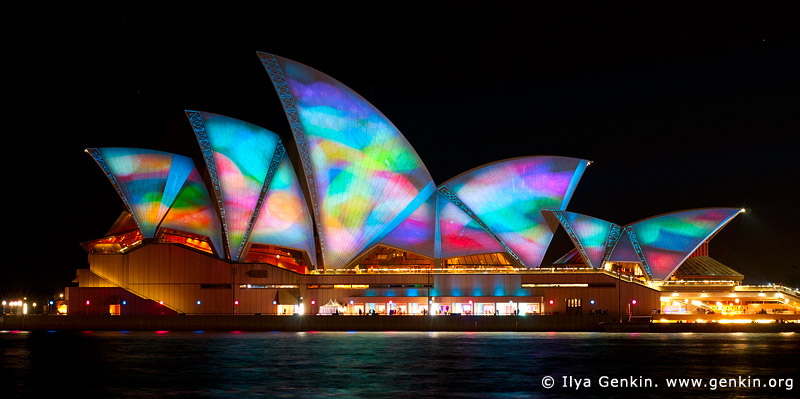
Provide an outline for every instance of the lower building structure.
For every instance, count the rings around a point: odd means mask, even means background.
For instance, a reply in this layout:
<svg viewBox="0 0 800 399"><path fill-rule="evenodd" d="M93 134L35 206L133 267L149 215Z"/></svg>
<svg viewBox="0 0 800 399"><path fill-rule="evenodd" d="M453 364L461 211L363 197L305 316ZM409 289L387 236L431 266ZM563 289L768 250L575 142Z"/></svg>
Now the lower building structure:
<svg viewBox="0 0 800 399"><path fill-rule="evenodd" d="M66 289L66 311L71 314L219 314L280 315L309 314L368 315L615 315L617 319L647 318L660 322L720 320L797 320L799 290L776 286L743 286L743 275L708 257L708 243L718 231L745 210L736 208L702 208L668 213L621 225L566 209L591 160L560 156L523 156L490 162L437 184L410 143L380 111L341 82L304 64L272 54L256 53L275 88L291 129L290 139L255 124L210 112L187 110L186 115L202 154L202 160L151 149L112 147L86 149L113 186L126 208L104 237L81 244L88 254L89 268L78 270L77 286ZM543 262L556 231L564 231L575 248L550 265Z"/></svg>
<svg viewBox="0 0 800 399"><path fill-rule="evenodd" d="M610 314L623 320L645 317L655 322L757 322L797 321L800 293L787 287L741 285L742 275L706 256L690 257L672 280L655 282L635 273L635 268L616 267L612 262L603 268L592 268L577 264L563 264L534 269L473 267L467 268L392 269L375 267L320 271L305 274L270 263L232 263L210 257L200 251L172 243L150 243L124 254L89 254L90 268L78 270L77 286L66 289L67 312L73 314L228 314L295 315L299 314L430 316L445 315L577 315Z"/></svg>

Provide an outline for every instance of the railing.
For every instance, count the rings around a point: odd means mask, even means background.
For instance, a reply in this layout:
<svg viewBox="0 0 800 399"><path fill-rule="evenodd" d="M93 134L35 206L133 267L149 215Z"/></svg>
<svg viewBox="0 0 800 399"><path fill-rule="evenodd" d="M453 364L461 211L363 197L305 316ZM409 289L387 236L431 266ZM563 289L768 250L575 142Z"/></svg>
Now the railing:
<svg viewBox="0 0 800 399"><path fill-rule="evenodd" d="M688 280L680 280L678 281L666 281L661 284L662 287L677 286L683 287L688 286L710 286L708 285L736 286L736 281L730 280L700 280L696 281Z"/></svg>
<svg viewBox="0 0 800 399"><path fill-rule="evenodd" d="M321 275L386 274L416 274L420 275L447 274L483 274L494 273L517 274L552 274L557 273L604 274L613 278L649 287L654 289L653 283L648 281L643 277L626 275L624 274L620 276L618 273L599 268L581 267L559 268L516 268L504 267L502 268L445 268L423 269L391 268L353 269L335 269L313 270L310 274Z"/></svg>
<svg viewBox="0 0 800 399"><path fill-rule="evenodd" d="M777 291L796 296L800 298L800 289L788 287L776 284L770 284L768 285L755 285L741 286L737 287L736 291Z"/></svg>
<svg viewBox="0 0 800 399"><path fill-rule="evenodd" d="M496 273L519 274L539 274L562 273L602 273L607 272L601 269L587 268L523 268L501 267L472 267L470 268L435 268L431 269L417 268L412 269L408 268L381 268L359 269L319 269L311 271L311 274L330 274L339 275L362 274L459 274L464 273L473 274Z"/></svg>

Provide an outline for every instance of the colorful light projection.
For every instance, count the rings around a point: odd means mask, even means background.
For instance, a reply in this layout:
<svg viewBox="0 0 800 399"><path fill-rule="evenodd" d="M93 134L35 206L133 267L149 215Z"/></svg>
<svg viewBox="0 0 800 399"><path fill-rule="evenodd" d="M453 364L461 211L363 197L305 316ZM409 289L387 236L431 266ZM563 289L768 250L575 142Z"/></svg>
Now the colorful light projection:
<svg viewBox="0 0 800 399"><path fill-rule="evenodd" d="M307 252L311 259L312 264L316 264L316 254L314 243L313 228L309 212L300 186L289 157L284 156L271 182L249 239L250 243L266 244L302 250Z"/></svg>
<svg viewBox="0 0 800 399"><path fill-rule="evenodd" d="M436 256L434 252L435 246L436 200L437 194L433 193L427 200L418 207L415 211L384 238L379 242L383 244L413 252L425 256L432 258Z"/></svg>
<svg viewBox="0 0 800 399"><path fill-rule="evenodd" d="M473 219L448 199L441 194L437 192L441 251L441 258L500 252L505 252L503 246Z"/></svg>
<svg viewBox="0 0 800 399"><path fill-rule="evenodd" d="M623 231L608 260L612 262L625 262L627 263L640 262L640 259L635 250L626 231Z"/></svg>
<svg viewBox="0 0 800 399"><path fill-rule="evenodd" d="M211 197L198 170L194 167L178 196L173 203L171 208L161 223L161 227L195 233L209 237L214 250L218 257L224 257L224 249L221 234L221 226Z"/></svg>
<svg viewBox="0 0 800 399"><path fill-rule="evenodd" d="M539 266L553 236L553 231L546 223L541 209L565 209L589 161L573 158L549 156L516 158L497 162L482 166L464 173L443 184L449 188L465 204L519 257L522 264L528 267Z"/></svg>
<svg viewBox="0 0 800 399"><path fill-rule="evenodd" d="M733 208L708 208L676 212L650 218L632 224L628 227L634 232L653 279L665 280L705 241L743 210Z"/></svg>
<svg viewBox="0 0 800 399"><path fill-rule="evenodd" d="M183 186L185 181L195 167L190 158L174 154L152 150L129 148L92 148L86 150L104 171L117 190L136 222L144 238L152 238L159 223L167 212Z"/></svg>
<svg viewBox="0 0 800 399"><path fill-rule="evenodd" d="M394 125L372 105L359 95L338 81L305 65L283 58L264 53L258 53L280 97L293 131L310 189L313 209L317 217L324 267L342 268L377 237L381 237L397 224L397 216L410 214L409 205L426 200L434 187L429 173L412 147Z"/></svg>
<svg viewBox="0 0 800 399"><path fill-rule="evenodd" d="M583 252L581 255L588 266L595 268L603 267L604 256L606 248L609 243L609 234L614 224L597 218L573 212L546 210L542 212L553 214L567 231L576 248L582 248Z"/></svg>
<svg viewBox="0 0 800 399"><path fill-rule="evenodd" d="M231 260L237 261L241 254L253 221L253 216L260 199L266 194L265 180L279 143L278 135L268 130L246 122L231 118L206 112L186 111L199 142L211 177L212 183L216 182L215 187L223 227L226 237Z"/></svg>

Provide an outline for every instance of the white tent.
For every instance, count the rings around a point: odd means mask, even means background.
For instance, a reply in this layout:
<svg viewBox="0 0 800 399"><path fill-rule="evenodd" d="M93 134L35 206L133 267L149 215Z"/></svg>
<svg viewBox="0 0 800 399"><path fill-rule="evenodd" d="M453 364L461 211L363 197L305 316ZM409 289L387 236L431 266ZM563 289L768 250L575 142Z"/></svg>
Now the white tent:
<svg viewBox="0 0 800 399"><path fill-rule="evenodd" d="M321 306L319 314L324 315L328 315L340 313L344 313L345 308L335 300L331 299L325 305Z"/></svg>

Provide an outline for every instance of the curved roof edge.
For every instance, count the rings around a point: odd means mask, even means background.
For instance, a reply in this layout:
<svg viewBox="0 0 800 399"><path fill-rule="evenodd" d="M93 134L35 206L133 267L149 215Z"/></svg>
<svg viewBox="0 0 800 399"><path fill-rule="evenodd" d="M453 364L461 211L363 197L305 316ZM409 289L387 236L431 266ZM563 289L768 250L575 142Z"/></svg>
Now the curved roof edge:
<svg viewBox="0 0 800 399"><path fill-rule="evenodd" d="M449 191L469 208L491 235L495 236L510 255L526 267L539 267L553 236L553 225L548 223L539 211L543 209L565 209L578 183L590 161L581 158L545 155L515 157L492 162L473 168L450 179L440 185L439 192Z"/></svg>
<svg viewBox="0 0 800 399"><path fill-rule="evenodd" d="M474 167L455 176L438 185L437 188L440 188L462 177L470 174L482 169L506 162L515 161L524 159L543 158L556 158L571 159L586 162L584 168L593 162L592 161L581 158L567 156L553 155L528 155L526 156L519 156L490 162Z"/></svg>
<svg viewBox="0 0 800 399"><path fill-rule="evenodd" d="M327 200L330 194L327 187L330 165L313 163L311 158L321 150L308 138L319 134L323 126L308 122L317 119L308 119L308 99L302 93L309 93L318 107L317 100L327 104L340 104L334 95L301 90L303 84L324 84L332 87L333 92L341 97L358 103L363 115L357 113L350 108L342 110L344 117L358 120L375 117L392 132L375 137L393 136L397 142L402 141L402 146L390 147L408 154L392 173L406 177L423 192L428 185L436 186L426 166L413 146L392 121L377 108L356 91L332 77L314 68L293 60L257 50L256 54L267 72L278 95L291 129L299 154L313 214L313 220L316 225L321 258L317 261L324 267L341 268L360 252L405 219L407 208L416 201L419 192L412 199L398 195L396 204L390 202L379 208L377 200L369 204L369 220L379 220L387 210L398 213L384 223L371 222L361 226L350 227L348 223L336 223L337 213L330 209L336 205ZM325 136L326 140L342 145L341 135ZM348 185L346 191L364 189L365 184ZM412 162L416 166L408 170L404 169ZM331 243L343 243L334 250ZM358 166L367 170L367 164ZM407 198L408 202L397 208ZM309 130L309 126L321 128ZM387 182L382 188L389 187Z"/></svg>
<svg viewBox="0 0 800 399"><path fill-rule="evenodd" d="M195 167L191 158L178 154L156 150L127 147L97 147L83 150L93 158L112 184L136 223L144 238L153 238L158 228L191 172ZM130 185L132 181L143 181L146 176L148 184ZM130 162L130 157L138 158L138 162Z"/></svg>
<svg viewBox="0 0 800 399"><path fill-rule="evenodd" d="M600 268L607 260L617 243L620 233L620 226L614 223L598 218L592 216L570 211L563 211L556 209L542 209L542 213L551 225L556 223L561 225L567 233L575 248L588 266L595 268ZM567 215L572 215L590 221L596 221L593 226L589 226L589 232L582 226L573 226L575 220L570 221ZM602 242L591 245L587 241L587 234L597 233L597 229L602 229ZM602 253L598 251L602 249Z"/></svg>
<svg viewBox="0 0 800 399"><path fill-rule="evenodd" d="M637 241L634 245L637 252L648 267L644 267L653 279L666 280L673 275L697 248L712 237L745 209L728 207L722 208L712 208L699 208L670 212L650 217L625 226L625 230ZM673 223L659 227L654 231L643 231L641 226L671 216L698 214L711 225L704 228L698 225L701 221L695 222L690 221L682 223L695 231L684 233L677 231L679 227ZM719 215L708 215L717 211ZM690 233L700 233L693 236Z"/></svg>
<svg viewBox="0 0 800 399"><path fill-rule="evenodd" d="M286 60L301 65L306 68L310 69L321 75L323 75L341 85L355 95L375 109L379 115L385 119L405 140L409 147L417 157L421 160L418 153L414 147L400 130L383 112L352 88L327 74L307 65L294 60L276 55L271 53L256 51L257 55L270 76L271 79L276 79L272 76L275 72L270 70L267 64L270 58L277 60ZM283 104L287 99L280 95L286 95L280 91L275 83L273 83L282 103L285 108L289 104ZM423 161L422 166L432 182L432 177ZM293 134L296 127L291 119L289 121ZM286 110L288 116L289 110Z"/></svg>
<svg viewBox="0 0 800 399"><path fill-rule="evenodd" d="M738 212L732 216L735 216L741 213L745 213L747 211L743 208L725 207L703 207L701 208L691 208L682 210L667 212L660 214L641 219L631 223L626 224L625 227L630 226L654 219L666 216L696 211L713 210L735 210Z"/></svg>
<svg viewBox="0 0 800 399"><path fill-rule="evenodd" d="M184 110L194 132L206 165L223 229L223 237L230 260L237 261L241 257L273 177L285 152L279 135L268 129L243 120L205 111ZM256 185L247 189L228 185L233 177L251 181ZM246 154L240 151L231 151L230 143L240 141L243 146L247 146L250 153ZM217 154L227 161L218 164ZM241 198L246 198L247 202L242 202ZM236 132L231 128L239 128ZM254 157L261 154L262 158Z"/></svg>

